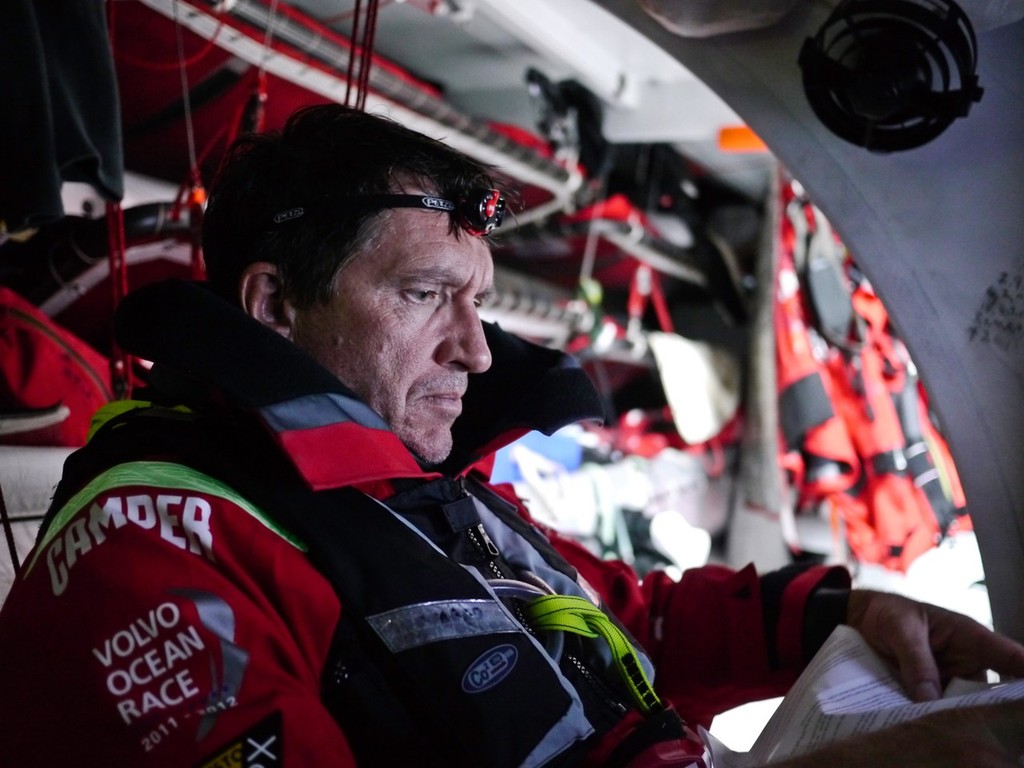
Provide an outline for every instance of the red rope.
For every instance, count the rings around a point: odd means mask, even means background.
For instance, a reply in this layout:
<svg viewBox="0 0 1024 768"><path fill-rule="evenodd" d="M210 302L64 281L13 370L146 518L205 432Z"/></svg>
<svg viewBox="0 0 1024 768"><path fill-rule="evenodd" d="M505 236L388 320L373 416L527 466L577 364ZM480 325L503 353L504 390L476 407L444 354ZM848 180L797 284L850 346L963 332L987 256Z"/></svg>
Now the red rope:
<svg viewBox="0 0 1024 768"><path fill-rule="evenodd" d="M373 52L375 45L375 36L379 6L379 0L370 0L368 10L368 16L365 27L365 37L363 49L363 62L361 71L360 98L358 106L359 110L365 110L366 100L369 88L370 75L373 64Z"/></svg>
<svg viewBox="0 0 1024 768"><path fill-rule="evenodd" d="M357 51L356 41L359 35L359 28L362 17L361 8L362 3L361 0L355 0L354 9L352 13L352 21L351 44L349 51L349 56L347 72L347 80L345 98L345 105L352 106L351 96L353 88L356 60L360 55Z"/></svg>
<svg viewBox="0 0 1024 768"><path fill-rule="evenodd" d="M350 11L344 12L328 17L319 19L320 23L327 24L333 24L348 19L350 19L355 15L356 11ZM387 5L396 1L394 0L384 0L383 5Z"/></svg>
<svg viewBox="0 0 1024 768"><path fill-rule="evenodd" d="M352 16L353 20L348 65L345 104L364 111L369 88L370 75L373 64L373 53L379 6L379 0L368 0L365 15L363 13L362 0L356 0Z"/></svg>
<svg viewBox="0 0 1024 768"><path fill-rule="evenodd" d="M669 309L663 291L659 274L653 272L651 280L651 300L662 331L666 333L674 333L674 328Z"/></svg>

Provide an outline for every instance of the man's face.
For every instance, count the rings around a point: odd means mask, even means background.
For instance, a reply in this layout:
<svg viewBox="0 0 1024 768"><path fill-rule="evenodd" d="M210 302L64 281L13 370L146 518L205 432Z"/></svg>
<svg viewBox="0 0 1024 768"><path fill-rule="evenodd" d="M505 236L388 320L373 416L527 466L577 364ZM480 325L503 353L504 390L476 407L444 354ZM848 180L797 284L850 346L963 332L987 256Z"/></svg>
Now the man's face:
<svg viewBox="0 0 1024 768"><path fill-rule="evenodd" d="M469 373L479 373L489 369L491 358L476 309L493 290L493 266L487 242L477 237L450 235L448 216L431 211L397 209L391 211L378 238L369 249L355 256L339 273L331 303L296 311L292 339L335 375L388 422L401 441L422 460L436 464L448 456L452 446L451 427L461 411L461 399L466 390Z"/></svg>

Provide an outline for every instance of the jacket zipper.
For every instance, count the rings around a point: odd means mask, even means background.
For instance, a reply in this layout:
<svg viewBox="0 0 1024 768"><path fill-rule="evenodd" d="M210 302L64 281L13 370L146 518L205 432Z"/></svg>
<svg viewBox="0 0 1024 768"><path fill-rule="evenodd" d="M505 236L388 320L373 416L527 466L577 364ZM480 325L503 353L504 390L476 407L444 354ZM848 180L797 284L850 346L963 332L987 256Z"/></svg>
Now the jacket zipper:
<svg viewBox="0 0 1024 768"><path fill-rule="evenodd" d="M599 699L604 702L620 717L629 710L594 673L575 655L566 653L565 657L575 667L586 682L596 693ZM503 573L496 560L501 553L481 523L467 530L467 534L478 550L485 558L489 567L499 579L509 578L508 574ZM520 608L512 607L520 623L530 634L537 635L526 619ZM469 495L465 488L464 478L458 477L456 483L460 498Z"/></svg>
<svg viewBox="0 0 1024 768"><path fill-rule="evenodd" d="M597 694L600 700L605 702L617 715L621 716L627 713L628 709L612 692L605 683L592 672L579 658L572 654L566 654L566 658L573 664L586 682Z"/></svg>
<svg viewBox="0 0 1024 768"><path fill-rule="evenodd" d="M466 531L473 544L486 562L490 570L500 579L509 578L509 575L502 572L496 561L501 553L490 537L481 521ZM471 497L467 490L465 477L457 476L453 481L456 491L456 501Z"/></svg>
<svg viewBox="0 0 1024 768"><path fill-rule="evenodd" d="M500 553L496 546L491 539L484 528L482 522L466 531L468 536L485 560L489 568L495 575L498 579L506 579L510 576L503 572L496 561Z"/></svg>

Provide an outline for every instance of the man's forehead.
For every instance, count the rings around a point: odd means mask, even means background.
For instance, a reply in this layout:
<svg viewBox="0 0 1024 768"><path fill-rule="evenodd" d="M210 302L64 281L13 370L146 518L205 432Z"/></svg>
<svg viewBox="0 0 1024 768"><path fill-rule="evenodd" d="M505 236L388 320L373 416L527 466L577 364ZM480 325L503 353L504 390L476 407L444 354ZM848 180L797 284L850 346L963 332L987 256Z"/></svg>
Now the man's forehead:
<svg viewBox="0 0 1024 768"><path fill-rule="evenodd" d="M408 246L410 251L429 246L440 249L451 248L457 250L490 255L490 241L486 238L469 235L454 225L448 213L438 210L407 208L385 210L382 215L382 223L378 239L380 244L391 248Z"/></svg>
<svg viewBox="0 0 1024 768"><path fill-rule="evenodd" d="M431 211L411 209L388 210L386 218L371 245L353 260L361 265L363 269L378 271L384 275L410 277L418 275L450 283L457 283L473 279L486 284L488 291L493 280L493 263L489 242L485 239L466 235L452 230L445 214Z"/></svg>

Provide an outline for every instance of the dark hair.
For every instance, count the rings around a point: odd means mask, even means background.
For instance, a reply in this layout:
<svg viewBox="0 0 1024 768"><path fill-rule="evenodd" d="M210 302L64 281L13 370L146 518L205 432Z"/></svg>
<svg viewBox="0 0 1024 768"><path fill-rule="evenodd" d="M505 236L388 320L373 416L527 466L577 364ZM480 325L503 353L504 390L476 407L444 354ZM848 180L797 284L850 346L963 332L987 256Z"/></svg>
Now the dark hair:
<svg viewBox="0 0 1024 768"><path fill-rule="evenodd" d="M244 136L231 146L212 186L203 224L202 242L208 278L217 290L235 302L240 275L251 262L264 261L276 264L287 296L302 307L329 301L334 277L341 266L373 237L381 211L331 208L331 200L389 193L418 186L420 191L458 201L475 189L499 186L494 170L431 138L407 128L394 121L332 103L302 108L289 118L281 131ZM301 206L311 214L275 225L274 216ZM453 217L452 233L462 235Z"/></svg>

